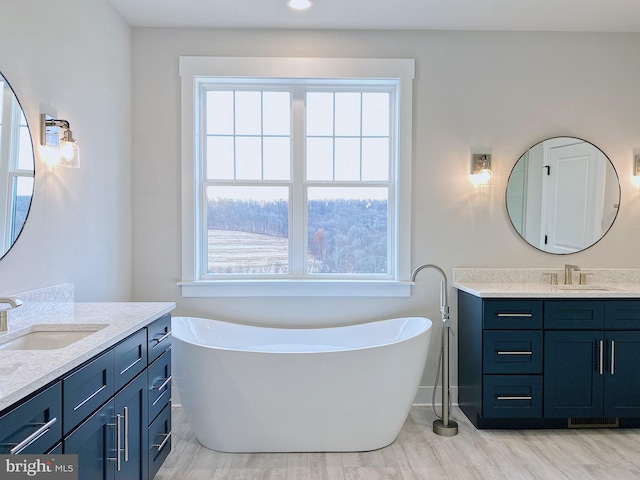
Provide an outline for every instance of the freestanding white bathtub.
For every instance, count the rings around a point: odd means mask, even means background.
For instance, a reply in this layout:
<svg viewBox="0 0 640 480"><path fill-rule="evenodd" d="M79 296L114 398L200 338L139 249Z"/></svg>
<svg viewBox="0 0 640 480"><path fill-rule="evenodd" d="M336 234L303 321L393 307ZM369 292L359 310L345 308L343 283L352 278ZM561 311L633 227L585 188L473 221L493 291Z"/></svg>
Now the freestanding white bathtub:
<svg viewBox="0 0 640 480"><path fill-rule="evenodd" d="M395 440L408 414L418 388L428 351L431 321L421 317L399 318L343 327L304 329L289 329L256 327L200 318L174 317L172 321L173 343L173 376L184 411L200 443L210 449L226 452L279 452L366 451L384 447Z"/></svg>

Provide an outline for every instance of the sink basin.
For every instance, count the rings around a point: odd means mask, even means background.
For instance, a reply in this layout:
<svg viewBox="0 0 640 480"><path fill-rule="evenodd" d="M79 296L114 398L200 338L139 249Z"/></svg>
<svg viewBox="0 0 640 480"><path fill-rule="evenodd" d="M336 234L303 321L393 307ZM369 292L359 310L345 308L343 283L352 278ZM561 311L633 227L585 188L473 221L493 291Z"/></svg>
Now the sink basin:
<svg viewBox="0 0 640 480"><path fill-rule="evenodd" d="M558 285L553 287L560 290L573 291L615 291L616 289L612 287L599 285Z"/></svg>
<svg viewBox="0 0 640 480"><path fill-rule="evenodd" d="M0 344L0 350L53 350L63 348L84 338L94 333L107 326L106 324L98 324L78 325L62 324L56 325L49 324L45 325L34 325L27 331L21 335Z"/></svg>

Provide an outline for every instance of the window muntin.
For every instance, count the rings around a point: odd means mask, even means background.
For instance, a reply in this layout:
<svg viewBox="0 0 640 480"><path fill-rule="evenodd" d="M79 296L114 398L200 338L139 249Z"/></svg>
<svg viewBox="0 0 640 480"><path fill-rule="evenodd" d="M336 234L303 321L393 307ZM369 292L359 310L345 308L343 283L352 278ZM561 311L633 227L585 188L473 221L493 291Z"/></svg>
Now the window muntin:
<svg viewBox="0 0 640 480"><path fill-rule="evenodd" d="M200 91L203 101L201 114L205 132L200 159L205 171L200 193L205 201L201 248L201 279L243 277L275 277L391 278L394 272L395 224L393 189L395 162L393 127L396 117L393 113L397 85L395 81L382 82L284 79L267 83L202 78ZM231 215L233 222L221 221L223 215Z"/></svg>

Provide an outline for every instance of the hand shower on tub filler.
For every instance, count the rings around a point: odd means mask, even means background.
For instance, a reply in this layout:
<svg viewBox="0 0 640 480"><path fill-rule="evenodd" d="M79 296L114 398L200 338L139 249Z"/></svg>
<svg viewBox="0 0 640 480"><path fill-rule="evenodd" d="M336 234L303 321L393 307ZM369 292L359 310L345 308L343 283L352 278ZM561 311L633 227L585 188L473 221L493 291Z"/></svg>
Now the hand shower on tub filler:
<svg viewBox="0 0 640 480"><path fill-rule="evenodd" d="M432 406L434 413L438 418L433 423L433 429L434 433L444 436L455 436L458 432L458 426L456 422L450 420L451 400L450 396L449 375L449 335L450 331L449 316L447 277L442 268L433 264L422 264L413 271L410 281L415 282L418 273L424 269L433 269L439 272L442 278L441 283L440 295L441 331L441 347L438 365L438 370L432 396ZM435 406L435 398L440 372L442 375L442 416L437 414Z"/></svg>

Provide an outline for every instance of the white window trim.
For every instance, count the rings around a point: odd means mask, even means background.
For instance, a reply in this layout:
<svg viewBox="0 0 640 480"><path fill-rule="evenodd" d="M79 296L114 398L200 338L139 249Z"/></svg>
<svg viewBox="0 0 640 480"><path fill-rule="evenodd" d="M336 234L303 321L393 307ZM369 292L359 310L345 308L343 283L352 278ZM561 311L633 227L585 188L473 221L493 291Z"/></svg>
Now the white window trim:
<svg viewBox="0 0 640 480"><path fill-rule="evenodd" d="M415 74L415 59L300 58L290 57L203 57L181 56L179 60L179 71L181 79L182 229L182 281L177 283L182 287L182 297L287 296L372 296L409 297L411 292L410 272L411 264L411 192L413 81ZM382 280L361 281L355 280L312 280L308 279L274 280L201 280L197 278L196 254L199 240L195 230L199 213L196 183L197 178L195 120L196 79L200 77L217 77L328 78L393 78L399 80L399 97L398 122L399 126L396 199L398 219L396 246L398 250L396 281Z"/></svg>

